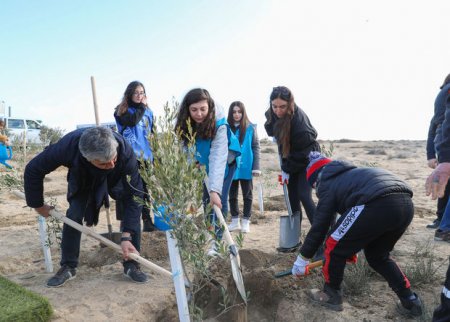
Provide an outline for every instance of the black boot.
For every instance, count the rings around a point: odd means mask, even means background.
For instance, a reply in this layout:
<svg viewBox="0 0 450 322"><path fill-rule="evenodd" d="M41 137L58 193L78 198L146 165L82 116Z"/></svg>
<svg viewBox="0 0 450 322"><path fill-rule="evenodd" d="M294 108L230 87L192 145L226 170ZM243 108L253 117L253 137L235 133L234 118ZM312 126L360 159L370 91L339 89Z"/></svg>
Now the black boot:
<svg viewBox="0 0 450 322"><path fill-rule="evenodd" d="M337 290L333 288L327 284L324 284L323 290L316 289L312 289L307 292L307 295L315 302L332 310L337 311L343 311L343 305L342 290Z"/></svg>
<svg viewBox="0 0 450 322"><path fill-rule="evenodd" d="M413 316L417 317L422 315L422 307L423 305L420 299L416 293L412 293L414 298L408 297L410 298L405 298L399 297L400 301L397 305L397 310L403 315Z"/></svg>

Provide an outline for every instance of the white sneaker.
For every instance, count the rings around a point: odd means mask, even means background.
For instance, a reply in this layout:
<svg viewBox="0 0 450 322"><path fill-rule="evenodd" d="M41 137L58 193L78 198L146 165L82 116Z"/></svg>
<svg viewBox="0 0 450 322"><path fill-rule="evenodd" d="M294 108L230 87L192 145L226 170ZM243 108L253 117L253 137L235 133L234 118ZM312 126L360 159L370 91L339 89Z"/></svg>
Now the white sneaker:
<svg viewBox="0 0 450 322"><path fill-rule="evenodd" d="M250 231L250 220L248 219L243 219L242 222L242 227L241 232L244 233L249 233Z"/></svg>
<svg viewBox="0 0 450 322"><path fill-rule="evenodd" d="M228 230L231 231L237 230L241 230L240 218L232 218L232 222L231 223L228 227Z"/></svg>
<svg viewBox="0 0 450 322"><path fill-rule="evenodd" d="M213 239L212 238L209 242L208 251L207 250L207 255L211 257L219 256L217 249L216 241Z"/></svg>

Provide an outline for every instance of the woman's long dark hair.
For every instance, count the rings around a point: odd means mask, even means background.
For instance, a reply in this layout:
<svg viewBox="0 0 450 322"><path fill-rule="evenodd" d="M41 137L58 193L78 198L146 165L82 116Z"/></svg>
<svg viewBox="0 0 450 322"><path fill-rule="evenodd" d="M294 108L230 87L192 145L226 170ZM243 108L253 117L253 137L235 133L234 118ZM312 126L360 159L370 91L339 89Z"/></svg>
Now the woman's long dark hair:
<svg viewBox="0 0 450 322"><path fill-rule="evenodd" d="M132 81L127 87L125 91L121 102L116 108L116 112L118 116L122 116L123 114L127 112L129 106L132 105L133 101L132 102L132 97L137 87L140 86L143 88L145 94L145 88L143 84L141 82L137 81Z"/></svg>
<svg viewBox="0 0 450 322"><path fill-rule="evenodd" d="M230 104L230 105L228 113L228 117L227 120L231 128L235 128L234 123L235 125L235 122L233 116L233 110L235 106L239 107L241 114L242 112L242 117L239 123L239 134L240 132L239 139L240 143L242 144L245 137L246 132L248 125L249 127L250 122L248 118L244 104L240 101L235 101Z"/></svg>
<svg viewBox="0 0 450 322"><path fill-rule="evenodd" d="M294 97L292 93L287 87L283 86L274 87L270 96L269 109L269 122L273 123L274 135L277 140L278 145L281 146L281 152L283 157L287 157L289 153L290 149L290 141L291 121L293 117L295 104ZM287 102L288 106L286 115L282 118L279 119L275 114L272 109L272 101L278 98Z"/></svg>
<svg viewBox="0 0 450 322"><path fill-rule="evenodd" d="M189 91L184 97L180 105L176 122L175 129L180 131L184 141L188 138L184 137L188 132L187 120L189 119L194 133L195 133L196 138L207 139L213 139L216 132L215 125L216 121L215 112L215 104L209 93L206 89L196 88ZM201 101L206 100L208 104L208 113L205 119L202 123L198 124L191 118L189 110L190 105Z"/></svg>

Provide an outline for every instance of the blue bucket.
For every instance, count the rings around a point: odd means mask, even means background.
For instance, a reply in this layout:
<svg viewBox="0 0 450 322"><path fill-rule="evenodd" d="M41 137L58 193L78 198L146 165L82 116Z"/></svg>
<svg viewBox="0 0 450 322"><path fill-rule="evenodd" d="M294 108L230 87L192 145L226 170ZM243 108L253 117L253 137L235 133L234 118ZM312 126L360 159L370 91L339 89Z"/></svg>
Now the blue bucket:
<svg viewBox="0 0 450 322"><path fill-rule="evenodd" d="M167 216L166 211L166 207L162 205L158 206L157 206L154 212L154 224L158 229L162 231L166 231L171 229L166 220L169 221L170 219L170 215L168 219Z"/></svg>

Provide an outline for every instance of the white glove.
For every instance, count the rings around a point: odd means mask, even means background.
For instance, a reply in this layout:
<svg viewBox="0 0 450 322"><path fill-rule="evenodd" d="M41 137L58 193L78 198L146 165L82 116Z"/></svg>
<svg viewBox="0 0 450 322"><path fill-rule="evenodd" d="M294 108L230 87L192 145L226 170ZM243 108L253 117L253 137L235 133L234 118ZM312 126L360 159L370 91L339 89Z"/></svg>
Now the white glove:
<svg viewBox="0 0 450 322"><path fill-rule="evenodd" d="M282 180L281 184L287 183L285 184L287 184L289 180L289 174L283 171L282 172Z"/></svg>
<svg viewBox="0 0 450 322"><path fill-rule="evenodd" d="M261 171L259 170L252 170L252 176L259 177L261 175Z"/></svg>
<svg viewBox="0 0 450 322"><path fill-rule="evenodd" d="M308 260L303 258L302 256L298 255L296 260L292 268L292 275L297 276L307 275L309 272L307 265L311 262Z"/></svg>

